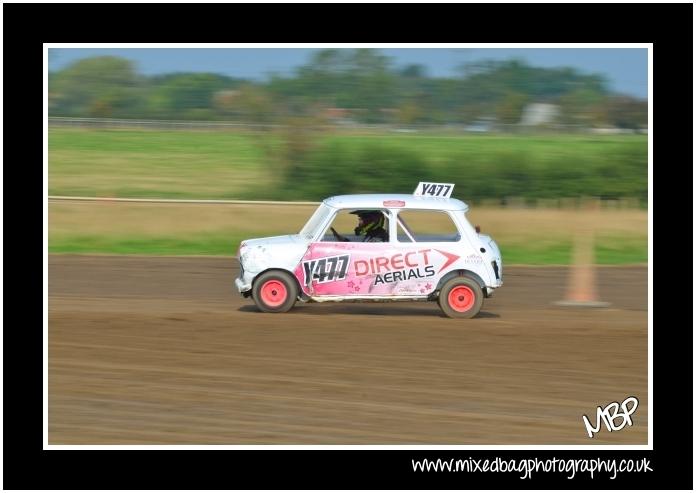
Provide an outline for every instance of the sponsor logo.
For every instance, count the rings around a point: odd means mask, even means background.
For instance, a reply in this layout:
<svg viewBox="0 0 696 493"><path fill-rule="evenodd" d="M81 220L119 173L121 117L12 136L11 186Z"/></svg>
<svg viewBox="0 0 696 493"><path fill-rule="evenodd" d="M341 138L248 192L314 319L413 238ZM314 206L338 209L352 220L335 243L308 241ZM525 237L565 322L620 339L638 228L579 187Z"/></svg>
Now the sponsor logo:
<svg viewBox="0 0 696 493"><path fill-rule="evenodd" d="M395 254L389 257L381 256L363 260L355 260L354 265L355 276L365 276L370 275L374 276L374 285L398 282L431 277L436 275L436 269L431 260L433 250L428 249ZM461 257L439 250L434 250L446 258L437 274Z"/></svg>
<svg viewBox="0 0 696 493"><path fill-rule="evenodd" d="M435 269L433 265L428 265L423 268L405 269L401 271L396 271L388 272L382 275L376 275L374 285L404 281L415 279L430 277L435 275Z"/></svg>
<svg viewBox="0 0 696 493"><path fill-rule="evenodd" d="M320 284L346 279L348 268L350 261L350 255L339 255L326 258L307 260L302 263L304 273L305 285L310 286L313 280Z"/></svg>
<svg viewBox="0 0 696 493"><path fill-rule="evenodd" d="M379 275L383 273L421 266L421 264L429 264L429 254L432 249L423 249L425 250L413 251L404 254L400 253L390 256L392 257L381 256L363 260L357 260L353 263L356 276L375 275Z"/></svg>
<svg viewBox="0 0 696 493"><path fill-rule="evenodd" d="M439 250L435 250L439 253L443 255L447 259L438 272L438 273L441 272L460 258L460 256Z"/></svg>

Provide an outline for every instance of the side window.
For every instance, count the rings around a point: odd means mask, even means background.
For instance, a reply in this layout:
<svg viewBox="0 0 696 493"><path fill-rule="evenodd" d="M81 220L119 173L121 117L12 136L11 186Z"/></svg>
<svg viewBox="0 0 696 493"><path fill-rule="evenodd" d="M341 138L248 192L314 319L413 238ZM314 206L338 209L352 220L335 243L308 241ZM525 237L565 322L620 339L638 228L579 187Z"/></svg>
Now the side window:
<svg viewBox="0 0 696 493"><path fill-rule="evenodd" d="M373 209L356 211L356 210L345 209L338 212L331 223L327 228L320 242L327 242L348 241L352 242L371 242L388 241L389 223L388 214L386 210Z"/></svg>
<svg viewBox="0 0 696 493"><path fill-rule="evenodd" d="M460 235L456 226L449 215L445 212L428 210L405 210L398 213L397 221L397 240L400 242L455 242L460 240Z"/></svg>

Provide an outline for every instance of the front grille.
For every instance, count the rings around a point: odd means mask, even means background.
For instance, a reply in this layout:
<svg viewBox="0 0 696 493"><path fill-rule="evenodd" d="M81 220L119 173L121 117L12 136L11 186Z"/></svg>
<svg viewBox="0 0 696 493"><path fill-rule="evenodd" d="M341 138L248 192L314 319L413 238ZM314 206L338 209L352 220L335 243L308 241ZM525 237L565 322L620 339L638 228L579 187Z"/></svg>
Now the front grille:
<svg viewBox="0 0 696 493"><path fill-rule="evenodd" d="M500 280L499 270L497 262L495 260L491 262L495 275L497 280Z"/></svg>

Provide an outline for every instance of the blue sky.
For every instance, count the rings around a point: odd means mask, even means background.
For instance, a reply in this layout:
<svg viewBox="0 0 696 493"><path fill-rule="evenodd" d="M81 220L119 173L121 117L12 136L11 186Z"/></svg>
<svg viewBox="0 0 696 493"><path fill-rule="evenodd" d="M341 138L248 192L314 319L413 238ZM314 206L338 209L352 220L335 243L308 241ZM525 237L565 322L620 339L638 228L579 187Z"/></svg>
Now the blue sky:
<svg viewBox="0 0 696 493"><path fill-rule="evenodd" d="M458 75L456 69L460 64L489 59L500 60L518 58L538 67L572 67L584 73L600 73L608 79L610 90L646 99L648 95L648 50L644 48L379 48L382 53L392 58L392 65L398 67L413 63L424 64L430 76L442 77ZM235 77L262 80L272 73L288 75L297 67L306 63L317 49L299 48L50 48L49 53L49 70L58 70L80 59L92 56L109 55L120 56L134 61L139 72L145 75L179 72L211 72Z"/></svg>

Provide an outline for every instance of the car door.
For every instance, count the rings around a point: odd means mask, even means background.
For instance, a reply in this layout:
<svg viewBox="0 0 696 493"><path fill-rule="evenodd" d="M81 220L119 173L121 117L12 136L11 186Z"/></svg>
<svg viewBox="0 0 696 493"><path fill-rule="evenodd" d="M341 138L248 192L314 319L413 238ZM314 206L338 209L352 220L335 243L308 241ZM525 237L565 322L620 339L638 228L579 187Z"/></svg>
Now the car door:
<svg viewBox="0 0 696 493"><path fill-rule="evenodd" d="M346 222L339 226L342 235L348 237L349 241L337 241L330 232L330 228L335 226L341 211L320 238L311 244L294 272L305 294L315 297L326 296L342 298L369 297L376 297L390 294L390 290L381 285L377 276L389 270L389 260L393 254L393 244L389 242L365 242L363 238L345 233L353 226ZM390 212L385 209L381 210L389 222ZM355 217L349 219L354 221Z"/></svg>
<svg viewBox="0 0 696 493"><path fill-rule="evenodd" d="M382 290L375 290L370 269L370 261L387 256L389 249L389 243L341 242L318 242L311 244L295 273L304 292L310 296L362 297L378 295Z"/></svg>
<svg viewBox="0 0 696 493"><path fill-rule="evenodd" d="M391 245L390 271L381 275L376 281L388 285L391 293L397 295L427 296L435 290L441 277L462 264L462 255L461 236L456 225L448 214L434 210L415 210L410 209L397 211L394 216L394 228Z"/></svg>

